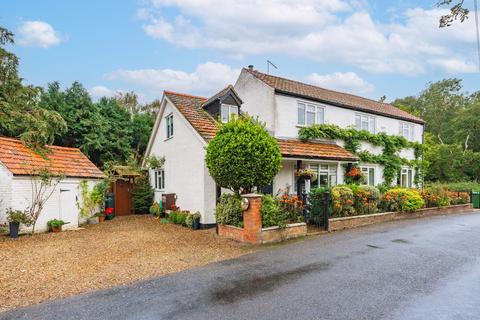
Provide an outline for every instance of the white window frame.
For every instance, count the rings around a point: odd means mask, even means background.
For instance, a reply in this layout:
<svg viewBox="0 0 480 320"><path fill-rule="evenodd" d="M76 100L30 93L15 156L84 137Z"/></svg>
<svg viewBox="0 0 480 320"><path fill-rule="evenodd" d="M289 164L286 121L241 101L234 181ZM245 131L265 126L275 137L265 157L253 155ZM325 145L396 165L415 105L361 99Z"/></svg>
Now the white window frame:
<svg viewBox="0 0 480 320"><path fill-rule="evenodd" d="M375 186L376 184L375 167L371 166L360 166L360 169L363 176L365 177L366 181L365 185ZM370 173L374 174L373 175L373 184L370 183Z"/></svg>
<svg viewBox="0 0 480 320"><path fill-rule="evenodd" d="M174 133L173 117L173 113L171 113L165 117L166 125L166 139L169 139L173 137Z"/></svg>
<svg viewBox="0 0 480 320"><path fill-rule="evenodd" d="M304 167L312 170L316 172L317 176L317 185L313 185L311 182L310 188L315 188L320 187L319 185L320 179L320 175L327 175L328 188L334 186L338 184L338 168L337 164L333 163L307 163ZM297 191L297 177L294 173L298 170L295 164L293 175L293 184L294 188L293 189L296 194ZM327 166L327 168L324 167Z"/></svg>
<svg viewBox="0 0 480 320"><path fill-rule="evenodd" d="M359 113L355 113L355 128L360 131L360 130L364 130L369 132L373 134L375 134L377 130L376 129L376 117L368 114ZM364 128L363 124L366 124L366 129Z"/></svg>
<svg viewBox="0 0 480 320"><path fill-rule="evenodd" d="M317 124L324 124L325 122L325 106L303 101L297 101L297 125L300 126L307 126ZM313 123L308 123L308 116L309 112L310 114L314 113L314 119ZM300 122L300 108L303 107L303 123ZM320 118L321 115L321 120Z"/></svg>
<svg viewBox="0 0 480 320"><path fill-rule="evenodd" d="M408 167L402 167L401 171L400 172L400 186L404 188L412 188L414 185L414 173L412 168ZM404 182L405 180L405 184Z"/></svg>
<svg viewBox="0 0 480 320"><path fill-rule="evenodd" d="M165 188L165 172L164 168L154 169L154 185L156 190L163 191Z"/></svg>
<svg viewBox="0 0 480 320"><path fill-rule="evenodd" d="M414 124L412 123L400 121L399 124L399 135L403 137L409 141L414 141Z"/></svg>
<svg viewBox="0 0 480 320"><path fill-rule="evenodd" d="M228 122L232 119L232 115L238 116L239 109L237 105L225 104L221 104L220 107L220 118L223 123L227 123ZM226 116L224 113L224 107L228 108Z"/></svg>

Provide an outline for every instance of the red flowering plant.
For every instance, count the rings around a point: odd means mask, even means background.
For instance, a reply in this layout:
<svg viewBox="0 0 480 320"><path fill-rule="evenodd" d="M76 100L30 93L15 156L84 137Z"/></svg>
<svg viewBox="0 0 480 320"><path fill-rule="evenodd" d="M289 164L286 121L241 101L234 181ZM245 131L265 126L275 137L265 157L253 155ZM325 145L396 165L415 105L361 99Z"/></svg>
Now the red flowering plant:
<svg viewBox="0 0 480 320"><path fill-rule="evenodd" d="M345 183L348 184L361 184L365 183L365 178L361 171L359 167L355 165L351 166L347 166L345 176Z"/></svg>
<svg viewBox="0 0 480 320"><path fill-rule="evenodd" d="M282 211L285 212L288 218L289 222L300 222L302 219L302 212L304 208L304 204L302 200L296 195L283 194L283 195L279 197L279 204Z"/></svg>
<svg viewBox="0 0 480 320"><path fill-rule="evenodd" d="M172 204L170 208L172 212L173 211L179 211L180 208L174 204Z"/></svg>

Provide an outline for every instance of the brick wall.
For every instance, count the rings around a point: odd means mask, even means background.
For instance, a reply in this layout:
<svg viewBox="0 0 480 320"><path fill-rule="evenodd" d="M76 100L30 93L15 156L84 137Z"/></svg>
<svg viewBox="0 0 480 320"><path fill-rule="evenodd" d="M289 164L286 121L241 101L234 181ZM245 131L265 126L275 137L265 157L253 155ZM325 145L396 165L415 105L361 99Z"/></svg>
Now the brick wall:
<svg viewBox="0 0 480 320"><path fill-rule="evenodd" d="M247 242L253 244L257 244L277 242L293 238L304 236L307 234L307 228L305 223L299 223L288 225L284 228L273 227L262 229L261 206L261 196L257 195L244 195L245 198L249 199L250 204L248 209L244 211L243 216L244 224L244 228L239 228L234 226L224 225L219 225L218 230L219 235L233 239L242 242Z"/></svg>

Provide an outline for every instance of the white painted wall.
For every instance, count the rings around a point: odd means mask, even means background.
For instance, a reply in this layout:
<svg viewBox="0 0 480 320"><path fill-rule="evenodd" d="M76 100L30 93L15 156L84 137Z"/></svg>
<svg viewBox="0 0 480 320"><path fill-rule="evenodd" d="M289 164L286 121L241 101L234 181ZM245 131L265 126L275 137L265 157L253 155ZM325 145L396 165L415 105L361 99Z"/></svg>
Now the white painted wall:
<svg viewBox="0 0 480 320"><path fill-rule="evenodd" d="M47 221L54 219L60 219L70 223L63 226L63 229L68 229L78 227L79 223L84 221L79 216L78 203L81 203L82 199L79 187L81 179L75 178L64 178L55 188L52 195L46 203L37 221L36 228L36 232L48 231ZM24 210L30 205L31 201L32 182L30 178L26 176L13 176L10 185L10 192L11 196L9 206L13 209L20 210ZM60 190L69 190L74 196L70 197L74 202L70 201L67 203L61 203ZM95 184L101 181L97 179L87 179L90 191ZM0 211L0 222L6 222L5 210ZM23 226L21 230L31 230ZM50 188L48 192L53 189Z"/></svg>
<svg viewBox="0 0 480 320"><path fill-rule="evenodd" d="M177 205L183 210L188 210L192 212L198 211L202 214L201 223L206 224L211 223L215 223L214 213L215 201L215 185L212 178L209 175L204 160L206 143L198 134L183 116L173 105L170 101L166 100L164 108L159 115L158 128L157 134L153 137L150 154L159 157L165 157L165 190L156 189L154 198L157 202L161 201L161 195L167 193L175 193L177 196ZM173 113L173 118L174 134L172 138L166 139L165 117ZM154 172L150 169L150 181L153 187L155 186L154 181Z"/></svg>
<svg viewBox="0 0 480 320"><path fill-rule="evenodd" d="M258 116L260 120L266 123L266 128L271 132L275 132L276 130L275 126L277 121L275 120L276 116L275 108L274 89L267 85L262 81L255 77L246 70L242 70L242 71L234 86L235 90L243 102L241 108L242 112L246 112L253 116Z"/></svg>
<svg viewBox="0 0 480 320"><path fill-rule="evenodd" d="M0 222L4 222L6 220L5 215L6 209L10 207L11 205L12 190L11 186L13 177L12 173L2 164L0 162Z"/></svg>
<svg viewBox="0 0 480 320"><path fill-rule="evenodd" d="M343 128L351 126L355 126L355 114L362 112L352 110L315 102L311 100L302 99L285 95L275 94L275 102L277 113L277 120L275 136L280 137L297 137L299 127L297 124L298 120L297 109L297 105L300 100L314 105L323 106L325 111L324 115L325 119L325 123L337 125ZM400 120L378 115L373 115L376 119L376 133L383 132L392 135L399 135L399 126ZM422 143L423 126L413 122L414 128L414 141Z"/></svg>

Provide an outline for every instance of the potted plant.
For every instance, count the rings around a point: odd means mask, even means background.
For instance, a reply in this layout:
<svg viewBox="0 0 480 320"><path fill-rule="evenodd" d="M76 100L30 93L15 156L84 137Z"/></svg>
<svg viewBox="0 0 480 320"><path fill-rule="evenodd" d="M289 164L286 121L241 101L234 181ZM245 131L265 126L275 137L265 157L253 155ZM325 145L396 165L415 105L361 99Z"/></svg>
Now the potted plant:
<svg viewBox="0 0 480 320"><path fill-rule="evenodd" d="M110 207L109 207L105 209L105 219L107 220L111 220L113 219L115 215L114 213L114 209Z"/></svg>
<svg viewBox="0 0 480 320"><path fill-rule="evenodd" d="M55 233L63 231L62 230L62 226L67 223L62 220L57 219L53 219L48 221L47 224L50 227L50 231Z"/></svg>
<svg viewBox="0 0 480 320"><path fill-rule="evenodd" d="M8 208L6 213L7 217L7 221L9 222L9 232L10 238L16 238L18 237L20 224L31 225L31 220L29 216L25 211L15 210Z"/></svg>
<svg viewBox="0 0 480 320"><path fill-rule="evenodd" d="M316 175L315 171L314 171L310 169L300 169L296 172L296 176L303 179L308 180L315 176Z"/></svg>
<svg viewBox="0 0 480 320"><path fill-rule="evenodd" d="M150 214L151 214L158 217L158 215L159 217L161 212L161 208L159 204L160 203L155 202L150 206L149 210Z"/></svg>
<svg viewBox="0 0 480 320"><path fill-rule="evenodd" d="M98 217L98 221L101 222L103 222L105 219L105 214L101 212L99 212L94 215L97 217Z"/></svg>
<svg viewBox="0 0 480 320"><path fill-rule="evenodd" d="M192 217L192 229L196 230L200 229L200 223L201 215L198 211L191 215Z"/></svg>

